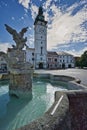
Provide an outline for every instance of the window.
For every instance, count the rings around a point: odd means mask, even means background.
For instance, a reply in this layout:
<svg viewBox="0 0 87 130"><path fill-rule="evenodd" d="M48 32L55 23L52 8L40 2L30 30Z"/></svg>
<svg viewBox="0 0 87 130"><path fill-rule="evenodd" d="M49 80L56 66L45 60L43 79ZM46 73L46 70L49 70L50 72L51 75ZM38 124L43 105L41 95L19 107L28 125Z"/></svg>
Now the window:
<svg viewBox="0 0 87 130"><path fill-rule="evenodd" d="M41 47L41 53L42 55L42 51L43 47Z"/></svg>
<svg viewBox="0 0 87 130"><path fill-rule="evenodd" d="M73 62L73 60L70 61Z"/></svg>
<svg viewBox="0 0 87 130"><path fill-rule="evenodd" d="M52 65L49 66L52 67Z"/></svg>
<svg viewBox="0 0 87 130"><path fill-rule="evenodd" d="M48 61L51 61L51 58L48 58Z"/></svg>
<svg viewBox="0 0 87 130"><path fill-rule="evenodd" d="M57 59L55 59L55 62L57 62Z"/></svg>
<svg viewBox="0 0 87 130"><path fill-rule="evenodd" d="M39 59L43 60L42 57Z"/></svg>
<svg viewBox="0 0 87 130"><path fill-rule="evenodd" d="M41 40L41 45L43 43Z"/></svg>
<svg viewBox="0 0 87 130"><path fill-rule="evenodd" d="M3 58L1 58L1 61L3 61Z"/></svg>
<svg viewBox="0 0 87 130"><path fill-rule="evenodd" d="M34 53L31 54L34 56Z"/></svg>
<svg viewBox="0 0 87 130"><path fill-rule="evenodd" d="M34 58L32 58L32 61L34 61Z"/></svg>
<svg viewBox="0 0 87 130"><path fill-rule="evenodd" d="M41 37L42 39L42 36Z"/></svg>
<svg viewBox="0 0 87 130"><path fill-rule="evenodd" d="M57 64L55 64L55 67L57 67Z"/></svg>

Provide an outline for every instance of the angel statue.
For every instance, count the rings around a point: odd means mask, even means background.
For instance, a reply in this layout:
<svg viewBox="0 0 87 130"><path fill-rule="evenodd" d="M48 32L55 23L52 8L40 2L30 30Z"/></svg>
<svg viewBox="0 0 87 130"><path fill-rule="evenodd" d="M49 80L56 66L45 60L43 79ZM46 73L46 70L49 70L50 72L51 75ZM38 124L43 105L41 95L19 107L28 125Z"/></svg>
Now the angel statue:
<svg viewBox="0 0 87 130"><path fill-rule="evenodd" d="M27 39L27 37L24 38L24 33L27 31L28 27L24 28L18 33L17 32L17 31L6 24L5 25L6 29L13 37L14 42L15 40L16 45L17 46L13 45L13 48L21 50L25 47L23 46L27 44L24 43L26 43Z"/></svg>

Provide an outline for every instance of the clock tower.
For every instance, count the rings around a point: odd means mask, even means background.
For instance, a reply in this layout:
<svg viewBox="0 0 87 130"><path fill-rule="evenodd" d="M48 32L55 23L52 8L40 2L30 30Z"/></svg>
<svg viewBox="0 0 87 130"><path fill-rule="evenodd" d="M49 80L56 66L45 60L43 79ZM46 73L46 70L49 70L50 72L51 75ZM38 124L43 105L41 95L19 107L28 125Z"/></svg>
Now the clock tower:
<svg viewBox="0 0 87 130"><path fill-rule="evenodd" d="M34 40L35 54L35 68L38 69L42 69L45 68L43 69L47 68L47 20L46 22L43 14L43 10L42 7L39 7L38 14L36 17L34 24Z"/></svg>

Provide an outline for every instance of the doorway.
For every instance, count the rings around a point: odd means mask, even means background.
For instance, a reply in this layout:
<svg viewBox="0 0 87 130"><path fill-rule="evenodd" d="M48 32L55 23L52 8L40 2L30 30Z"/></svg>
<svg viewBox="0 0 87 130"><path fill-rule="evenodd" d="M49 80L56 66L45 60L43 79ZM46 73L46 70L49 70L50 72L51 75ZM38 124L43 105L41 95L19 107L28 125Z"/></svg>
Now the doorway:
<svg viewBox="0 0 87 130"><path fill-rule="evenodd" d="M72 67L70 63L68 66L68 68L71 68Z"/></svg>
<svg viewBox="0 0 87 130"><path fill-rule="evenodd" d="M62 69L65 69L65 64L63 62L62 67Z"/></svg>
<svg viewBox="0 0 87 130"><path fill-rule="evenodd" d="M43 69L43 63L39 63L39 69Z"/></svg>

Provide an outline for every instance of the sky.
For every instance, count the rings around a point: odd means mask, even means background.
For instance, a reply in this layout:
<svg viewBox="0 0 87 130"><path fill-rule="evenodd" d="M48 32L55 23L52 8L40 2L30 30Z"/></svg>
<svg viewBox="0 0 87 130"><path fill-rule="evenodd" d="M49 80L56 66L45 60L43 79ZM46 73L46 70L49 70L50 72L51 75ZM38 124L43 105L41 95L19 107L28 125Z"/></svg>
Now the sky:
<svg viewBox="0 0 87 130"><path fill-rule="evenodd" d="M13 40L11 35L6 31L4 24L6 24L10 26L19 32L24 27L28 27L28 31L26 32L25 36L27 36L27 42L26 44L30 47L34 47L34 21L36 17L38 12L38 8L41 6L43 7L44 17L45 15L45 20L48 21L47 36L47 50L52 51L63 51L67 52L76 56L79 56L84 53L85 50L87 50L87 0L0 0L0 51L2 51L6 52L6 51L9 46L10 48L12 44L15 44Z"/></svg>

